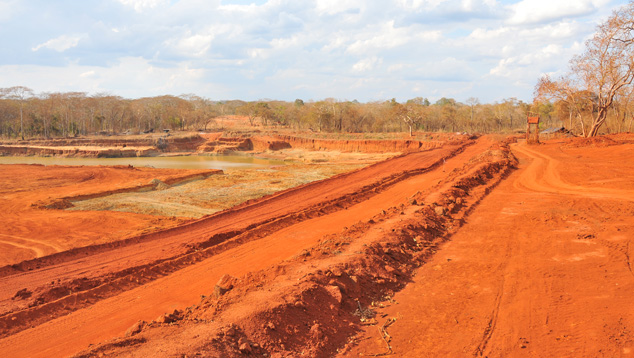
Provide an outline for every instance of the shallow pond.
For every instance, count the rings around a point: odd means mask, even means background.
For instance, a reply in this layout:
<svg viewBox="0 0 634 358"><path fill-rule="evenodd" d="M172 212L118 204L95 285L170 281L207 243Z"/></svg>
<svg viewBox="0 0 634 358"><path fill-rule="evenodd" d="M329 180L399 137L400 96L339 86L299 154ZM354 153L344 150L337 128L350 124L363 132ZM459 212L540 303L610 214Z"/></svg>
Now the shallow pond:
<svg viewBox="0 0 634 358"><path fill-rule="evenodd" d="M102 165L106 166L123 165L131 165L137 167L172 168L177 169L219 169L242 168L253 168L264 167L272 165L283 165L284 161L263 159L246 156L235 156L226 155L222 156L185 156L163 157L140 157L118 158L80 158L58 157L38 157L34 156L20 157L0 157L0 164L40 164L44 165L91 166Z"/></svg>

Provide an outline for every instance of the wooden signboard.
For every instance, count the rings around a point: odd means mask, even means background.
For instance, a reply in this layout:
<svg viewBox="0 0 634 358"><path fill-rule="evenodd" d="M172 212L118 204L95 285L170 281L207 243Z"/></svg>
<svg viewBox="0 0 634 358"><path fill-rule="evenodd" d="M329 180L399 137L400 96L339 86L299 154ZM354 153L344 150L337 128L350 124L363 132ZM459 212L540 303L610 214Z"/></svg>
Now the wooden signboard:
<svg viewBox="0 0 634 358"><path fill-rule="evenodd" d="M528 117L527 116L528 124L539 124L539 118L540 120L539 116L535 117Z"/></svg>
<svg viewBox="0 0 634 358"><path fill-rule="evenodd" d="M539 143L539 123L540 117L538 116L527 116L527 124L526 139L528 144L534 144ZM531 125L533 125L535 129L534 130L532 134L531 132Z"/></svg>

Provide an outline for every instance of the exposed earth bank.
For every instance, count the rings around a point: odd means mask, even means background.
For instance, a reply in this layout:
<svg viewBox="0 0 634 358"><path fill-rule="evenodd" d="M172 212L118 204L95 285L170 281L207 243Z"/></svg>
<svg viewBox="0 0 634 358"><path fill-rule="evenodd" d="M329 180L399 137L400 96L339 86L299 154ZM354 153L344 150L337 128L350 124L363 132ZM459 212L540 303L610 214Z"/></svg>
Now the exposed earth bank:
<svg viewBox="0 0 634 358"><path fill-rule="evenodd" d="M258 134L256 130L234 132L224 131L208 133L196 133L178 132L174 135L154 133L130 136L95 137L33 140L0 142L0 155L11 156L51 156L108 158L119 157L141 157L165 155L188 155L192 154L205 155L273 151L290 148L303 149L314 151L324 150L346 152L379 153L399 153L431 149L439 147L449 142L455 144L461 142L465 136L460 134L432 133L434 134L419 133L414 137L401 139L401 138L375 139L366 139L359 135L351 135L346 139L331 139L314 138L312 133L301 134L269 133Z"/></svg>

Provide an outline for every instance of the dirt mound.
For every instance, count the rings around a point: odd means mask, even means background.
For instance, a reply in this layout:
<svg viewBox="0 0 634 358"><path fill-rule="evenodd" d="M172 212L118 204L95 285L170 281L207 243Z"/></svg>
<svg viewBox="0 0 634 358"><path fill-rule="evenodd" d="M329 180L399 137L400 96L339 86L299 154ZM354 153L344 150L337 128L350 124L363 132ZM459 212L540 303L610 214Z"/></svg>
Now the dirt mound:
<svg viewBox="0 0 634 358"><path fill-rule="evenodd" d="M602 136L590 137L591 138L580 137L567 139L564 143L563 148L570 148L593 147L599 148L604 147L608 147L622 144L631 143L631 138L626 137L622 135L600 135Z"/></svg>
<svg viewBox="0 0 634 358"><path fill-rule="evenodd" d="M171 186L160 180L155 178L150 181L150 184L153 186L154 190L165 190L170 188Z"/></svg>
<svg viewBox="0 0 634 358"><path fill-rule="evenodd" d="M368 153L383 152L408 152L426 150L440 147L446 143L446 141L430 141L408 140L384 140L358 139L346 140L326 139L306 138L287 135L278 135L270 137L257 137L252 138L255 151L272 150L276 150L270 148L283 147L301 148L315 151L324 150L335 150L345 152L364 152Z"/></svg>
<svg viewBox="0 0 634 358"><path fill-rule="evenodd" d="M112 158L123 157L138 157L155 156L163 152L193 152L207 140L198 134L182 134L175 136L151 135L139 136L91 137L42 140L31 140L16 142L8 142L0 143L0 154L8 156L53 156L76 157Z"/></svg>

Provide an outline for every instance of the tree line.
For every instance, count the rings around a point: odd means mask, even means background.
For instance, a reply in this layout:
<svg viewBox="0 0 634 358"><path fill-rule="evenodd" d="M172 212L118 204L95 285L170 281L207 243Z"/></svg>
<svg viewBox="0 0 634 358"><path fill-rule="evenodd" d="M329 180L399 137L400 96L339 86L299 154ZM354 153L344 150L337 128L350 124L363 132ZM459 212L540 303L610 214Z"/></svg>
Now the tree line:
<svg viewBox="0 0 634 358"><path fill-rule="evenodd" d="M580 135L587 134L589 125L583 123L597 113L596 105L573 106L568 99L552 101L545 100L528 103L512 98L489 104L481 103L475 98L469 98L464 104L451 98L442 98L433 103L420 97L401 102L394 99L374 102L342 101L331 98L318 101L305 101L298 99L292 102L275 100L245 101L238 100L216 101L193 95L173 96L169 95L136 99L127 99L108 94L89 95L82 92L50 93L37 94L25 87L0 88L0 138L11 139L71 137L90 135L137 134L165 130L207 131L223 129L217 118L228 115L244 115L252 127L269 126L289 128L299 131L343 133L371 133L431 131L482 133L522 133L526 127L526 118L529 113L539 114L542 128L565 127ZM605 115L604 131L610 133L632 130L634 115L634 103L627 98L617 98ZM576 93L574 99L580 98L582 94Z"/></svg>
<svg viewBox="0 0 634 358"><path fill-rule="evenodd" d="M194 95L164 96L130 99L108 94L89 95L82 92L48 93L35 94L29 87L0 88L0 136L4 138L46 138L101 134L126 134L146 133L165 129L176 130L218 130L220 125L214 119L228 115L241 115L247 117L253 128L264 125L284 127L302 131L349 133L372 132L454 131L467 132L509 132L522 130L525 125L526 113L532 106L514 98L490 104L483 104L473 97L464 104L450 98L443 98L433 103L421 97L398 103L395 99L364 103L331 99L304 102L301 98L292 102L275 100L245 101L238 100L216 101ZM553 107L543 104L540 108L549 125Z"/></svg>

